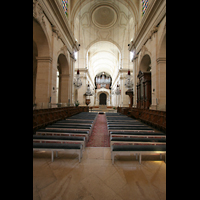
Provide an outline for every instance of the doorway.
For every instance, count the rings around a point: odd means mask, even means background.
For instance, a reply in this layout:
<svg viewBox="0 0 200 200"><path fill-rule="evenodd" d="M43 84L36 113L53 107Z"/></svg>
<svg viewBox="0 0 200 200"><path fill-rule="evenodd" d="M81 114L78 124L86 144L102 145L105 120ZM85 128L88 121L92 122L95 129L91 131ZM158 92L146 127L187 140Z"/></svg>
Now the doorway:
<svg viewBox="0 0 200 200"><path fill-rule="evenodd" d="M101 93L99 97L99 101L100 103L98 104L102 105L106 105L107 104L106 99L107 99L107 95L105 93Z"/></svg>

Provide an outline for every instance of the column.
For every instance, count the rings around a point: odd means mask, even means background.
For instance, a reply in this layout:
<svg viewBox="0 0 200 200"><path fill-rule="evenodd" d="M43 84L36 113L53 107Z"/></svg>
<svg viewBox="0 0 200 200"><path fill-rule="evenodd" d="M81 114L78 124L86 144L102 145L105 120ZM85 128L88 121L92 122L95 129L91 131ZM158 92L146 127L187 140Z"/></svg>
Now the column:
<svg viewBox="0 0 200 200"><path fill-rule="evenodd" d="M70 103L73 104L74 104L75 100L74 93L74 86L73 82L75 71L75 61L76 61L72 54L71 53L70 60L70 69L71 73L69 74L71 74L70 81L70 88L69 93Z"/></svg>
<svg viewBox="0 0 200 200"><path fill-rule="evenodd" d="M68 100L69 99L68 92L70 87L69 84L70 76L72 75L68 74L60 74L59 77L61 79L61 83L60 86L61 84L60 93L61 93L60 96L61 103L65 104L63 105L66 106L67 106Z"/></svg>
<svg viewBox="0 0 200 200"><path fill-rule="evenodd" d="M36 57L37 63L37 69L36 88L36 98L35 103L37 104L37 108L47 108L50 101L51 91L51 78L52 62L52 58L50 57Z"/></svg>
<svg viewBox="0 0 200 200"><path fill-rule="evenodd" d="M133 84L134 82L133 90L134 94L133 92L133 107L135 107L136 109L137 105L137 92L138 94L137 89L137 75L136 71L137 65L138 55L136 55L138 54L134 55L133 62Z"/></svg>
<svg viewBox="0 0 200 200"><path fill-rule="evenodd" d="M166 58L162 57L161 57L157 59L158 67L158 90L157 105L158 103L157 108L158 110L162 110L165 111L166 109Z"/></svg>

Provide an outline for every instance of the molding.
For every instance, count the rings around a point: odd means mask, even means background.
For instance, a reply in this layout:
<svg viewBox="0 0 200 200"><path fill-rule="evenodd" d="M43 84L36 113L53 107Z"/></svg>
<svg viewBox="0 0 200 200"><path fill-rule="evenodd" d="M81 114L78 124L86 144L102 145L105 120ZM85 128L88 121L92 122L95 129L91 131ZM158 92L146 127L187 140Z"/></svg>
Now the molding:
<svg viewBox="0 0 200 200"><path fill-rule="evenodd" d="M54 60L50 57L36 57L37 62L47 62L52 63L52 60Z"/></svg>
<svg viewBox="0 0 200 200"><path fill-rule="evenodd" d="M160 58L156 58L158 59L156 60L158 64L161 63L166 63L166 57L158 57Z"/></svg>

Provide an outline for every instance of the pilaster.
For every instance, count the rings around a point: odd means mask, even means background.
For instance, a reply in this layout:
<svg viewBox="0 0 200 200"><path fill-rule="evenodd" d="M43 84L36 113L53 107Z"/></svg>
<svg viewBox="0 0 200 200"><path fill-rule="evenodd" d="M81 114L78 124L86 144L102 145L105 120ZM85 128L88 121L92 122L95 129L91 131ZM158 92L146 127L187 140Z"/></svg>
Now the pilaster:
<svg viewBox="0 0 200 200"><path fill-rule="evenodd" d="M50 57L36 57L37 63L37 70L36 87L36 101L35 101L38 106L40 106L41 103L44 107L48 107L48 103L50 102L51 90L50 88L51 84L51 78L52 62L52 58Z"/></svg>

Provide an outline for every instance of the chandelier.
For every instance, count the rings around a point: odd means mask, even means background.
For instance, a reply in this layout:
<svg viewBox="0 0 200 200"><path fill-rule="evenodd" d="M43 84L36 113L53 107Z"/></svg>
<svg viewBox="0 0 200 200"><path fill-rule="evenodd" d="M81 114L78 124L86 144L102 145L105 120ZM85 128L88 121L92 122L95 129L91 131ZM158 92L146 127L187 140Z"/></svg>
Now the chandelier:
<svg viewBox="0 0 200 200"><path fill-rule="evenodd" d="M115 93L116 95L120 95L121 92L119 88L119 87L118 83L117 86Z"/></svg>
<svg viewBox="0 0 200 200"><path fill-rule="evenodd" d="M130 74L130 70L128 68L128 74L126 75L125 86L127 89L133 89L133 85L135 85L133 83L133 79Z"/></svg>
<svg viewBox="0 0 200 200"><path fill-rule="evenodd" d="M82 83L80 77L79 70L78 68L77 73L74 77L74 79L73 83L75 88L78 89L82 86Z"/></svg>
<svg viewBox="0 0 200 200"><path fill-rule="evenodd" d="M92 96L93 95L90 89L90 86L88 81L87 90L85 94L87 96Z"/></svg>

